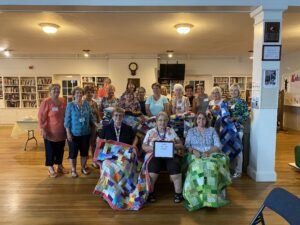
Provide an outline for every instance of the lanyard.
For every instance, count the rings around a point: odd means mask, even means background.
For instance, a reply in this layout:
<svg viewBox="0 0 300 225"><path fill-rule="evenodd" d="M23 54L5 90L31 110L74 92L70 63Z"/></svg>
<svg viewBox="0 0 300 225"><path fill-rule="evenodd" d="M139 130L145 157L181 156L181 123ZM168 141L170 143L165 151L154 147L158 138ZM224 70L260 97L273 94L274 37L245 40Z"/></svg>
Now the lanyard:
<svg viewBox="0 0 300 225"><path fill-rule="evenodd" d="M79 107L79 105L74 102L74 103L80 114L80 118L84 117L83 116L83 103L81 107Z"/></svg>
<svg viewBox="0 0 300 225"><path fill-rule="evenodd" d="M163 135L161 135L157 127L157 131L158 135L161 139L162 140L164 141L166 137L166 128Z"/></svg>
<svg viewBox="0 0 300 225"><path fill-rule="evenodd" d="M118 130L116 127L117 126L114 126L116 137L118 142L119 142L121 130L121 126Z"/></svg>

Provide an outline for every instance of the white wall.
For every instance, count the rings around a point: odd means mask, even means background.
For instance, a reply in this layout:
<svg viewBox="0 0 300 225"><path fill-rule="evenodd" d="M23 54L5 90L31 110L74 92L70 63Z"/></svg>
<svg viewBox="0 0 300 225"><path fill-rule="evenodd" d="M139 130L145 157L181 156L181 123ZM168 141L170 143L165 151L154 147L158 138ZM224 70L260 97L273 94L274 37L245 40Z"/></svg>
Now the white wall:
<svg viewBox="0 0 300 225"><path fill-rule="evenodd" d="M159 63L167 63L163 60L158 61L156 57L152 56L130 57L124 55L121 57L113 56L108 59L0 59L0 76L51 76L55 74L69 74L92 75L108 75L111 79L116 88L116 96L121 95L125 90L128 78L139 78L141 86L145 87L148 95L152 94L151 84L155 82L157 78L156 76ZM203 58L180 60L180 63L186 63L186 78L191 80L194 79L205 79L207 85L207 93L212 85L212 76L224 76L240 75L242 76L251 75L252 62L248 58L228 57L203 57ZM25 109L0 109L0 118L6 118L0 120L0 124L11 124L15 121L21 119L26 116L34 116L36 109L31 110ZM139 66L136 76L131 76L128 66L130 62L136 62ZM28 68L31 64L35 68L31 70ZM172 62L177 63L176 60Z"/></svg>

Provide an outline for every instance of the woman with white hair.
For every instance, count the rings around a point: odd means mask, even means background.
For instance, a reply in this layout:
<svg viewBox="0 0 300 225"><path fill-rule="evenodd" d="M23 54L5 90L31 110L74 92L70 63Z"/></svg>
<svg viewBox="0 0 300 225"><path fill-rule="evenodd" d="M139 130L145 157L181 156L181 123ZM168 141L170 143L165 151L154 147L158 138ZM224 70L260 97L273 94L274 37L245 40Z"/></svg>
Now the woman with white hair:
<svg viewBox="0 0 300 225"><path fill-rule="evenodd" d="M188 97L183 96L184 87L180 84L175 84L173 89L174 91L174 97L172 100L172 114L177 114L184 113L190 110L191 110L190 102L189 101Z"/></svg>
<svg viewBox="0 0 300 225"><path fill-rule="evenodd" d="M237 84L233 84L230 88L230 92L231 98L228 103L231 121L235 124L238 133L238 137L242 143L243 133L243 125L247 120L249 116L248 107L247 102L244 100L240 98L240 86ZM237 178L241 177L242 171L243 154L241 150L240 152L231 162L231 167L233 171L234 171L232 176L233 178Z"/></svg>
<svg viewBox="0 0 300 225"><path fill-rule="evenodd" d="M211 99L213 99L209 102L208 107L206 113L211 120L211 126L216 128L216 130L219 134L218 130L219 131L218 127L216 123L217 119L221 116L221 110L223 102L224 102L222 98L221 99L222 94L222 90L220 87L216 86L212 88L211 95Z"/></svg>

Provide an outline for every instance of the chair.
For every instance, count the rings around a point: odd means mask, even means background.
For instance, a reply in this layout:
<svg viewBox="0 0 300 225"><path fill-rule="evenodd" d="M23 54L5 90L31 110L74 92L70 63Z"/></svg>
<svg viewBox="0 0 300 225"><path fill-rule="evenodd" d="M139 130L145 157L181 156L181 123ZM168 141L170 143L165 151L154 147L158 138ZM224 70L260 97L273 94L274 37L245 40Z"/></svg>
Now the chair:
<svg viewBox="0 0 300 225"><path fill-rule="evenodd" d="M250 224L251 225L255 225L259 223L261 223L265 225L263 213L264 208L266 207L272 210L278 214L286 220L291 225L300 225L300 199L296 196L285 190L281 188L274 188L269 194L262 205Z"/></svg>

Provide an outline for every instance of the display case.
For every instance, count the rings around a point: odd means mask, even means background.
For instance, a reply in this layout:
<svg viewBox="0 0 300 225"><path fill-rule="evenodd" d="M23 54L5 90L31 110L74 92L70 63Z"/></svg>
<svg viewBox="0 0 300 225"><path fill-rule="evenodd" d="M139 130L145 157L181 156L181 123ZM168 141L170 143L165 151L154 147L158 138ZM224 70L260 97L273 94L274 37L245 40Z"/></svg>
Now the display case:
<svg viewBox="0 0 300 225"><path fill-rule="evenodd" d="M21 107L24 108L36 108L37 106L36 84L36 78L34 77L21 77L20 80L21 99Z"/></svg>
<svg viewBox="0 0 300 225"><path fill-rule="evenodd" d="M4 94L5 106L11 108L9 107L15 108L20 107L20 100L19 81L19 77L4 77Z"/></svg>

